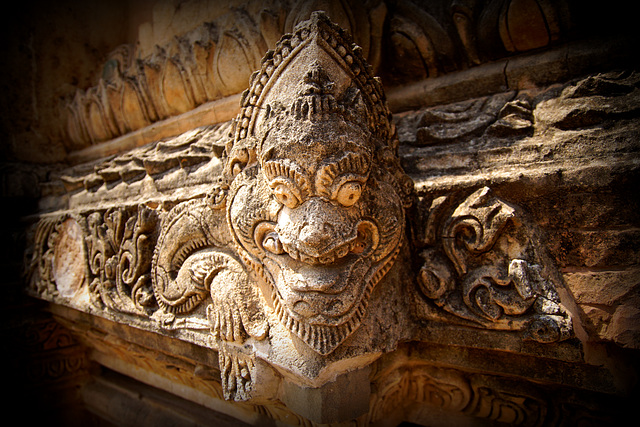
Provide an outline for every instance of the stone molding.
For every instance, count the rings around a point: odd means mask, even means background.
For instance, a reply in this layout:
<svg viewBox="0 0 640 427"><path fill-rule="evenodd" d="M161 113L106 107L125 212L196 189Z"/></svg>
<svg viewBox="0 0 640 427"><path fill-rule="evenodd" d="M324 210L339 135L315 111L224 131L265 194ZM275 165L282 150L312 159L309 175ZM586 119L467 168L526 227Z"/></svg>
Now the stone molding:
<svg viewBox="0 0 640 427"><path fill-rule="evenodd" d="M384 74L387 85L405 84L470 68L518 53L530 51L568 40L573 25L569 5L565 2L515 0L484 3L446 0L430 6L407 0L397 2L299 1L288 4L276 2L262 8L252 4L236 8L163 46L157 46L152 54L141 58L134 45L124 45L112 52L105 64L98 85L79 91L60 105L64 126L65 146L72 152L136 131L157 122L188 112L201 105L241 92L253 71L258 67L264 51L284 34L292 31L296 24L305 20L313 10L324 10L350 32L377 74ZM389 40L389 46L383 46L383 40Z"/></svg>
<svg viewBox="0 0 640 427"><path fill-rule="evenodd" d="M301 387L282 378L282 386L271 382L270 387L281 390L278 394L257 397L247 402L225 402L219 367L211 350L166 336L155 338L134 328L57 305L52 310L59 322L75 331L81 342L91 349L91 359L110 369L160 389L172 384L175 395L252 425L262 422L281 422L289 425L312 426L338 422L342 425L355 426L382 423L395 425L405 421L421 424L433 423L434 419L444 422L473 423L481 422L523 425L573 425L580 421L603 423L614 422L617 418L600 407L602 400L618 411L622 407L613 396L558 384L552 388L542 385L548 382L548 378L534 384L507 373L478 372L472 368L453 367L440 358L434 359L433 345L400 345L397 350L381 357L370 369L341 376L321 387L313 388ZM558 375L567 375L566 367L560 360L533 358L529 363L541 372L558 370ZM346 395L349 408L364 403L364 408L357 414L341 405ZM482 357L504 360L508 352L485 353ZM591 382L599 380L599 373L595 371L588 374ZM354 393L354 387L365 387L370 394ZM315 399L322 399L323 405L308 405ZM451 347L443 346L444 351L451 353Z"/></svg>

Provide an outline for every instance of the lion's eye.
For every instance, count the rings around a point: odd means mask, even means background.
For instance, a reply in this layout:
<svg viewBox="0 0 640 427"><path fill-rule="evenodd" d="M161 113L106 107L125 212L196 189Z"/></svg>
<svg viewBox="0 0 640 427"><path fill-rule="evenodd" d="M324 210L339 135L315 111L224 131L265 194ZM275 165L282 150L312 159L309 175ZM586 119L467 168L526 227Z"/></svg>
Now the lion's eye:
<svg viewBox="0 0 640 427"><path fill-rule="evenodd" d="M348 207L353 205L359 200L362 190L362 183L355 181L350 181L343 184L339 189L337 193L335 198L338 202L344 206Z"/></svg>
<svg viewBox="0 0 640 427"><path fill-rule="evenodd" d="M276 186L273 190L273 194L275 195L279 202L292 209L299 205L300 201L296 195L284 184L281 184Z"/></svg>
<svg viewBox="0 0 640 427"><path fill-rule="evenodd" d="M284 253L284 250L281 242L280 242L278 234L275 232L271 232L266 235L262 243L264 249L268 251L277 255Z"/></svg>

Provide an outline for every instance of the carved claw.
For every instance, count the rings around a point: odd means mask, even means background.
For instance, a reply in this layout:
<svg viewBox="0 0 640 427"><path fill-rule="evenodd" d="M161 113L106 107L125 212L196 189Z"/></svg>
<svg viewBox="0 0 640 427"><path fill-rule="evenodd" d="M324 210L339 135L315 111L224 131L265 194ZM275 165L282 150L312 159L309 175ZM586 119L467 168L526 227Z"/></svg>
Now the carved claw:
<svg viewBox="0 0 640 427"><path fill-rule="evenodd" d="M217 224L225 223L220 214L202 199L197 199L180 204L173 209L165 219L154 259L153 271L155 296L162 310L177 316L201 316L203 313L195 313L204 301L211 297L210 303L206 308L206 316L213 336L217 339L228 342L244 342L249 336L262 339L266 336L268 325L256 290L251 287L244 267L235 257L225 244L225 236L221 235Z"/></svg>
<svg viewBox="0 0 640 427"><path fill-rule="evenodd" d="M255 364L252 356L245 355L225 343L220 343L218 357L224 398L228 400L245 401L250 399L253 386L252 378Z"/></svg>
<svg viewBox="0 0 640 427"><path fill-rule="evenodd" d="M250 287L245 273L235 273L225 272L225 274L220 274L211 285L212 304L207 307L207 314L213 335L223 341L243 343L249 336L259 339L264 339L268 331L268 323L264 313L256 290Z"/></svg>
<svg viewBox="0 0 640 427"><path fill-rule="evenodd" d="M242 315L237 307L218 300L217 304L210 304L207 308L207 314L211 327L211 332L218 338L224 341L231 342L237 342L242 343L246 339L248 335L245 331L243 326Z"/></svg>

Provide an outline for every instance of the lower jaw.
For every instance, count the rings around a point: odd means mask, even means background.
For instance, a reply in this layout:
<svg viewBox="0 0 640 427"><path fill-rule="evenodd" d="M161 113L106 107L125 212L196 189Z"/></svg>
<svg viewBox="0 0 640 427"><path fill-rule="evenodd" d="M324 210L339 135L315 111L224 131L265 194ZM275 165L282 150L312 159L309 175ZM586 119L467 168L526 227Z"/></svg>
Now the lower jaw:
<svg viewBox="0 0 640 427"><path fill-rule="evenodd" d="M393 264L400 250L400 244L393 252L383 259L383 261L370 268L362 275L360 294L352 309L338 319L334 319L333 324L310 323L307 319L301 319L296 316L282 298L275 284L273 270L269 273L262 275L270 289L269 293L272 305L279 322L298 337L320 355L327 355L332 352L359 327L365 316L372 290ZM276 261L270 260L275 264L280 271L281 267ZM263 259L264 265L270 264Z"/></svg>
<svg viewBox="0 0 640 427"><path fill-rule="evenodd" d="M292 306L283 300L274 283L270 284L273 291L273 306L280 323L297 336L318 353L326 355L334 350L359 327L366 313L370 291L375 284L367 280L363 280L364 285L359 286L359 291L355 293L356 297L351 303L348 310L339 316L329 317L320 313L315 313L311 316L302 316L295 312ZM333 299L340 295L331 295Z"/></svg>
<svg viewBox="0 0 640 427"><path fill-rule="evenodd" d="M344 340L360 326L366 310L366 302L361 301L356 309L343 317L342 323L332 325L332 324L311 323L305 319L298 319L291 313L290 308L286 307L283 302L276 298L274 304L276 314L280 322L284 326L317 352L323 355L327 355L337 348Z"/></svg>
<svg viewBox="0 0 640 427"><path fill-rule="evenodd" d="M287 304L282 301L281 302L287 307L288 315L298 321L317 326L337 327L348 322L354 315L355 309L360 305L360 301L350 301L348 310L344 311L339 314L331 314L330 312L318 310L313 310L313 306L305 301L302 305L300 301L298 301L294 304Z"/></svg>
<svg viewBox="0 0 640 427"><path fill-rule="evenodd" d="M297 321L316 326L338 327L349 322L356 315L356 311L363 305L362 299L367 298L369 284L375 267L365 260L361 258L338 270L327 273L333 275L328 280L332 284L328 286L323 286L319 283L317 274L311 273L307 274L301 269L294 270L284 266L278 265L279 273L271 276L276 282L271 284L274 289L274 296L287 311L287 315Z"/></svg>

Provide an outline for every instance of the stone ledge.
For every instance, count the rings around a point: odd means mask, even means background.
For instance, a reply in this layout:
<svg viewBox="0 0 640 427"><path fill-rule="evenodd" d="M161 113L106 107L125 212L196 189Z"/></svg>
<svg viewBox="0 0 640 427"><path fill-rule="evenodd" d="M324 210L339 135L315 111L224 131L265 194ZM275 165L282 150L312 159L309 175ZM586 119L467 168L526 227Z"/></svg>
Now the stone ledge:
<svg viewBox="0 0 640 427"><path fill-rule="evenodd" d="M117 425L134 425L166 427L181 425L206 426L210 425L223 426L245 426L256 425L257 417L246 419L230 416L183 399L172 393L136 381L131 378L103 369L102 373L82 388L80 393L87 409L103 419ZM262 423L267 421L263 418Z"/></svg>
<svg viewBox="0 0 640 427"><path fill-rule="evenodd" d="M395 113L450 103L512 90L529 89L567 81L589 73L621 66L629 66L629 39L613 39L611 40L591 40L570 43L547 51L519 55L503 60L448 74L441 77L428 79L403 86L387 89L387 97L391 110Z"/></svg>
<svg viewBox="0 0 640 427"><path fill-rule="evenodd" d="M628 42L624 40L601 41L576 42L541 53L525 54L498 62L481 65L473 68L410 84L406 86L388 88L387 97L391 111L396 113L469 99L514 90L530 89L569 80L599 69L615 67L617 63L628 65L628 51L624 49ZM188 112L155 123L112 140L100 143L68 154L67 159L72 165L124 152L149 143L176 136L188 130L198 127L222 123L235 117L240 110L240 93L201 105Z"/></svg>

